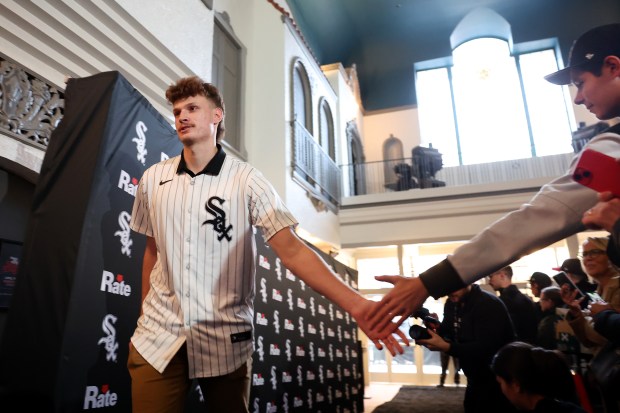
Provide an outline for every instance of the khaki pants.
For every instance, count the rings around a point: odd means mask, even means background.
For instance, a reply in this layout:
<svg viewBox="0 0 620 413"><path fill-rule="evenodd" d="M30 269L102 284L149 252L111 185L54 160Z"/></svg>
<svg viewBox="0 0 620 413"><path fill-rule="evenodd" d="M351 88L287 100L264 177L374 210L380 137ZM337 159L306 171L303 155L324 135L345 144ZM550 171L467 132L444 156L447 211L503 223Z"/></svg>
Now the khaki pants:
<svg viewBox="0 0 620 413"><path fill-rule="evenodd" d="M127 364L132 380L132 413L183 413L186 399L192 380L189 379L186 345L182 346L162 374L157 371L131 345ZM198 379L204 399L207 412L248 413L252 359L250 358L241 368L229 374L222 376L203 378Z"/></svg>

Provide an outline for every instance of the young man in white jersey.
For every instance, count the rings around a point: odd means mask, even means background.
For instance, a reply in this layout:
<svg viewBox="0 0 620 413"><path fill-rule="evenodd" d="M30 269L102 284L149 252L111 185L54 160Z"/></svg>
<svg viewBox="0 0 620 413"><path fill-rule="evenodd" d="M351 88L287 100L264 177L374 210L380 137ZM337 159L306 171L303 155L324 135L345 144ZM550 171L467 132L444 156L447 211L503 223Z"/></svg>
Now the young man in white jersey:
<svg viewBox="0 0 620 413"><path fill-rule="evenodd" d="M583 215L598 202L597 192L573 181L572 174L578 159L577 154L565 175L543 186L536 196L526 204L493 223L441 262L422 273L419 277L409 278L394 276L381 276L377 279L394 284L394 288L383 298L381 309L372 316L371 326L376 329L392 328L390 324L394 317L401 316L401 322L422 305L429 295L438 298L460 289L534 251L584 230ZM600 120L609 120L620 115L620 24L616 23L597 27L583 34L572 46L567 67L545 77L552 83L560 85L573 84L577 89L575 104L584 106ZM615 158L620 158L620 124L616 124L593 138L585 147L607 154Z"/></svg>
<svg viewBox="0 0 620 413"><path fill-rule="evenodd" d="M253 342L252 326L255 265L253 227L260 228L265 239L287 268L311 287L350 313L368 334L366 315L376 304L364 298L337 278L321 258L298 238L293 230L297 222L261 173L248 164L225 154L219 142L224 134L224 103L218 89L196 77L182 78L165 92L172 106L178 136L184 147L181 155L156 164L147 170L140 181L132 214L131 229L148 237L144 256L142 286L142 313L131 342L128 366L132 380L133 413L183 412L185 399L192 379L198 379L208 412L248 413ZM403 350L390 334L382 340L391 352ZM373 336L376 346L381 347L379 337Z"/></svg>

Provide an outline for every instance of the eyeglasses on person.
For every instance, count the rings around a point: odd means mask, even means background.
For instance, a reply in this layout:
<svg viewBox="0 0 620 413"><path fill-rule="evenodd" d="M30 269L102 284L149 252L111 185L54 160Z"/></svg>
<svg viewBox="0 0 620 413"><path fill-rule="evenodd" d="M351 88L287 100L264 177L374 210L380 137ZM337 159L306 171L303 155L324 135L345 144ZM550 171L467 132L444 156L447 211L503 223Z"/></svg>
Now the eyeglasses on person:
<svg viewBox="0 0 620 413"><path fill-rule="evenodd" d="M583 251L579 256L579 258L583 259L584 258L590 257L595 258L604 254L606 254L606 251L599 249L591 249L593 250Z"/></svg>

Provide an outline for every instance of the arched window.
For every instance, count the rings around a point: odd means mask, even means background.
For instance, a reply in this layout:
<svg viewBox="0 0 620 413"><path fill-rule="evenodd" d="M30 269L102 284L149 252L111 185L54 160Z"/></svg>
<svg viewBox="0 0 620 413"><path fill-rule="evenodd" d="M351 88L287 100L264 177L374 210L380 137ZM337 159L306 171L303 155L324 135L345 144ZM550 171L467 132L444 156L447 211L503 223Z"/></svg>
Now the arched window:
<svg viewBox="0 0 620 413"><path fill-rule="evenodd" d="M306 70L300 60L298 60L294 63L293 72L293 118L310 133L312 133L312 119L311 92L309 78Z"/></svg>
<svg viewBox="0 0 620 413"><path fill-rule="evenodd" d="M323 149L329 156L332 160L336 159L335 141L334 134L334 126L332 113L329 104L326 99L322 98L319 104L319 138L320 144Z"/></svg>
<svg viewBox="0 0 620 413"><path fill-rule="evenodd" d="M347 140L349 149L348 154L349 160L348 168L346 168L346 172L349 178L344 180L349 183L349 195L362 195L366 193L366 178L365 169L363 165L365 162L365 157L363 149L363 146L355 120L351 121L347 122L346 131Z"/></svg>
<svg viewBox="0 0 620 413"><path fill-rule="evenodd" d="M513 46L509 23L490 9L478 9L466 16L453 32L450 39L453 49L452 57L416 63L416 90L420 122L422 146L431 145L442 153L444 166L473 164L572 152L571 135L575 122L568 108L568 94L564 88L546 82L543 75L557 71L559 56L556 39L546 39Z"/></svg>
<svg viewBox="0 0 620 413"><path fill-rule="evenodd" d="M243 61L244 47L234 34L226 15L215 12L215 18L213 44L212 71L212 81L218 88L222 94L226 105L225 134L224 144L228 145L232 149L241 157L245 157L246 155L242 138L243 103L242 86Z"/></svg>

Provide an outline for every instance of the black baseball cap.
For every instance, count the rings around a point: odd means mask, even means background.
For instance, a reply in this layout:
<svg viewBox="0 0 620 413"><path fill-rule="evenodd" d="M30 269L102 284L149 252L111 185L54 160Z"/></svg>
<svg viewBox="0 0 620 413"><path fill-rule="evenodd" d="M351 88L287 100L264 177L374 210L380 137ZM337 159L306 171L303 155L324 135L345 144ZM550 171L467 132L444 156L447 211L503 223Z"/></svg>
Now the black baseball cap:
<svg viewBox="0 0 620 413"><path fill-rule="evenodd" d="M573 44L570 51L568 64L565 68L546 76L545 79L553 84L562 85L571 84L571 79L570 73L571 69L583 67L589 63L597 61L602 62L604 58L611 55L620 56L620 23L615 23L597 27L590 30L580 36Z"/></svg>
<svg viewBox="0 0 620 413"><path fill-rule="evenodd" d="M555 267L551 269L568 273L580 276L582 278L587 278L587 274L583 271L580 260L576 258L571 258L565 260L560 267Z"/></svg>
<svg viewBox="0 0 620 413"><path fill-rule="evenodd" d="M552 285L552 281L550 277L546 274L541 272L535 272L531 275L530 282L530 283L534 283L538 285L542 291L543 287L544 288Z"/></svg>

